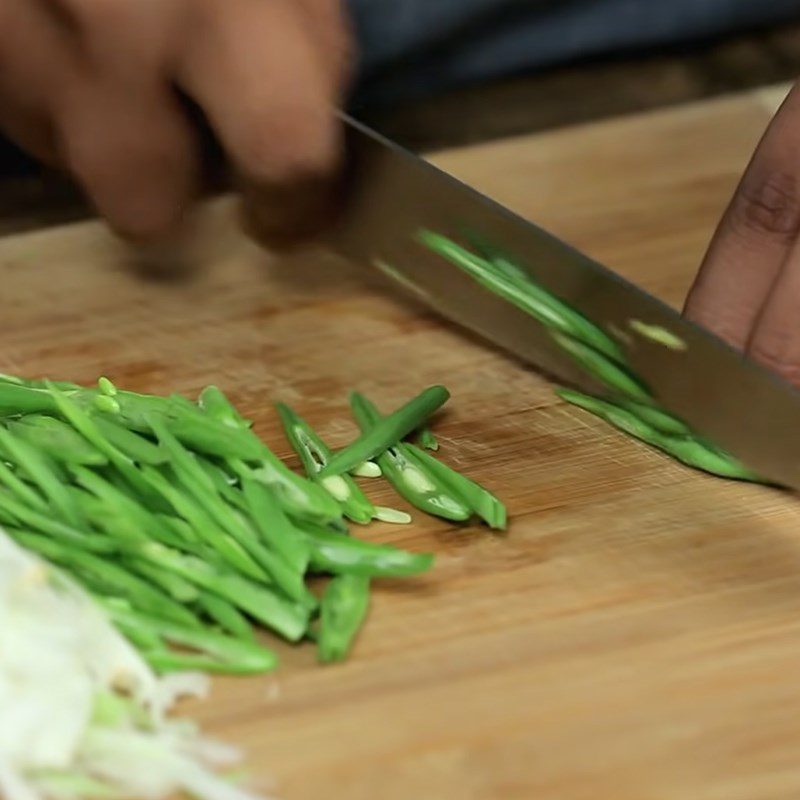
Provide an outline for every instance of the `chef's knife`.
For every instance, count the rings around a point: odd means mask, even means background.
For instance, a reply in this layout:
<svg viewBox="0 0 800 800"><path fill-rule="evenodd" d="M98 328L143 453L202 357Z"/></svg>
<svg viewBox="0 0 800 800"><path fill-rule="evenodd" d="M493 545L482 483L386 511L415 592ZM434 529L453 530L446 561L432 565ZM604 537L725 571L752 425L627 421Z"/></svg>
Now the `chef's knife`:
<svg viewBox="0 0 800 800"><path fill-rule="evenodd" d="M589 378L555 344L545 328L516 307L483 288L469 276L420 244L418 234L424 228L469 246L466 230L514 255L515 261L540 285L555 294L606 331L622 335L620 343L634 372L648 385L657 402L769 480L796 489L800 488L800 392L685 319L672 309L548 233L392 143L351 118L345 116L349 147L347 203L331 244L350 260L387 268L400 283L442 315L475 332L551 376L597 394L603 389ZM671 349L631 331L632 320L667 331L685 346Z"/></svg>

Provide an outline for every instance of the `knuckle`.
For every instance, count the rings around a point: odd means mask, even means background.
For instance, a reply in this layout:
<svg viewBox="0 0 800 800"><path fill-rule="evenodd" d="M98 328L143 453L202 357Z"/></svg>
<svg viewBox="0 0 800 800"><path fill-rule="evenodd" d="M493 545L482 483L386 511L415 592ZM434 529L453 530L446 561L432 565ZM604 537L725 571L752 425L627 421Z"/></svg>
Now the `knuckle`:
<svg viewBox="0 0 800 800"><path fill-rule="evenodd" d="M784 378L796 386L800 386L800 356L787 334L779 336L758 336L749 349L749 355L756 361Z"/></svg>
<svg viewBox="0 0 800 800"><path fill-rule="evenodd" d="M747 234L757 234L789 240L793 240L800 231L800 183L797 176L788 171L776 170L768 173L764 176L746 177L743 181L731 208L730 216L734 226Z"/></svg>
<svg viewBox="0 0 800 800"><path fill-rule="evenodd" d="M283 186L314 184L325 180L335 168L337 153L336 145L330 133L330 121L319 121L319 115L306 112L289 112L271 108L268 118L250 125L239 148L238 159L248 178L256 183Z"/></svg>

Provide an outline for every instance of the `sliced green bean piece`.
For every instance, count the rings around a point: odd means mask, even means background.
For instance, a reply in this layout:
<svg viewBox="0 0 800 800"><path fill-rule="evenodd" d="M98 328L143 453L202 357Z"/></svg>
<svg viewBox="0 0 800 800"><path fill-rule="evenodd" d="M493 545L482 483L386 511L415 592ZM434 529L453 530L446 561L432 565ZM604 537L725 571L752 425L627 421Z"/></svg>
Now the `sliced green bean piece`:
<svg viewBox="0 0 800 800"><path fill-rule="evenodd" d="M436 437L428 427L424 427L418 434L417 440L420 446L424 449L432 451L439 451L439 443Z"/></svg>
<svg viewBox="0 0 800 800"><path fill-rule="evenodd" d="M192 498L186 496L183 491L175 486L153 467L143 467L142 472L145 479L173 506L175 513L189 523L193 530L204 543L215 550L224 561L242 573L256 580L264 580L268 578L267 573L240 545L227 534L219 530L203 508L198 507Z"/></svg>
<svg viewBox="0 0 800 800"><path fill-rule="evenodd" d="M0 483L4 484L20 501L30 508L42 512L46 512L48 508L47 500L40 495L37 491L24 481L0 458Z"/></svg>
<svg viewBox="0 0 800 800"><path fill-rule="evenodd" d="M419 232L418 237L422 244L471 276L478 283L528 314L548 328L577 338L611 358L624 362L625 358L618 345L600 328L570 306L534 282L524 271L496 252L488 259L473 253L440 234L425 230Z"/></svg>
<svg viewBox="0 0 800 800"><path fill-rule="evenodd" d="M238 481L233 477L223 468L206 458L201 457L197 457L197 463L212 481L217 492L221 496L229 503L240 511L247 513L248 509L243 493L237 485Z"/></svg>
<svg viewBox="0 0 800 800"><path fill-rule="evenodd" d="M324 664L343 660L347 657L353 642L366 617L370 601L369 578L353 575L340 575L330 581L323 595L320 606L320 626L317 639L319 660Z"/></svg>
<svg viewBox="0 0 800 800"><path fill-rule="evenodd" d="M123 563L130 566L132 570L163 590L179 603L191 603L197 601L200 597L200 593L196 587L174 572L140 559L125 558Z"/></svg>
<svg viewBox="0 0 800 800"><path fill-rule="evenodd" d="M252 627L247 620L234 605L222 598L208 592L199 593L198 605L226 632L238 638L253 641L255 640L255 635Z"/></svg>
<svg viewBox="0 0 800 800"><path fill-rule="evenodd" d="M687 466L722 477L753 482L766 482L761 478L730 455L691 438L670 436L660 432L632 413L609 402L573 390L559 389L556 394L564 400L594 414L620 430L666 453Z"/></svg>
<svg viewBox="0 0 800 800"><path fill-rule="evenodd" d="M423 450L412 445L406 445L409 451L428 472L450 488L452 492L470 506L474 513L493 529L504 530L507 524L507 512L505 506L496 496L479 484L439 461Z"/></svg>
<svg viewBox="0 0 800 800"><path fill-rule="evenodd" d="M364 461L374 458L399 442L410 433L421 426L434 413L446 403L450 396L448 390L442 386L434 386L427 389L391 414L380 419L359 437L356 441L333 456L319 473L321 478L331 475L337 475L348 471Z"/></svg>
<svg viewBox="0 0 800 800"><path fill-rule="evenodd" d="M227 397L217 386L209 385L202 391L198 401L199 407L212 418L232 428L248 428L252 427L252 422L243 417Z"/></svg>
<svg viewBox="0 0 800 800"><path fill-rule="evenodd" d="M11 431L31 445L54 459L65 463L89 466L102 466L108 463L108 458L94 447L83 437L60 419L40 414L31 414L8 423Z"/></svg>
<svg viewBox="0 0 800 800"><path fill-rule="evenodd" d="M153 487L143 476L131 459L108 441L103 435L93 420L83 408L69 396L48 382L49 391L58 409L58 413L62 416L83 436L100 451L105 454L124 478L138 493L137 499L146 498L148 503L158 504L158 493L153 491Z"/></svg>
<svg viewBox="0 0 800 800"><path fill-rule="evenodd" d="M51 515L37 511L17 500L8 493L0 491L0 507L5 515L12 515L17 523L60 542L68 543L75 547L85 551L100 554L114 553L117 549L117 544L106 536L87 533L55 519Z"/></svg>
<svg viewBox="0 0 800 800"><path fill-rule="evenodd" d="M101 512L107 520L95 519L94 523L113 537L121 532L125 532L129 541L138 541L154 539L170 546L185 546L186 542L184 537L175 534L174 530L163 522L162 518L149 510L95 472L78 466L71 468L72 475L77 484L85 489L101 502Z"/></svg>
<svg viewBox="0 0 800 800"><path fill-rule="evenodd" d="M94 417L94 422L100 432L113 446L130 459L135 462L157 466L167 462L168 458L161 448L141 435L127 429L108 416L98 415Z"/></svg>
<svg viewBox="0 0 800 800"><path fill-rule="evenodd" d="M227 532L270 577L276 585L292 599L301 602L307 597L308 591L301 575L262 545L253 532L241 517L217 495L213 482L193 457L166 429L161 423L153 420L154 431L163 448L171 456L172 466L179 479L211 518Z"/></svg>
<svg viewBox="0 0 800 800"><path fill-rule="evenodd" d="M456 522L466 521L471 516L472 510L442 482L425 473L413 457L409 455L407 447L404 443L398 443L379 456L377 460L384 476L398 493L402 497L415 507L429 514ZM351 398L351 407L358 425L363 430L368 430L380 419L380 415L368 400L358 393L352 393Z"/></svg>
<svg viewBox="0 0 800 800"><path fill-rule="evenodd" d="M307 475L313 481L319 482L340 504L346 517L360 524L368 524L376 513L374 506L349 474L333 475L323 478L319 474L333 457L333 453L308 423L285 404L279 402L276 406L288 440L300 458Z"/></svg>
<svg viewBox="0 0 800 800"><path fill-rule="evenodd" d="M191 582L229 601L252 617L291 641L298 641L305 633L311 609L301 604L290 602L269 589L237 574L224 572L195 557L184 555L155 543L150 543L141 547L140 554L178 573Z"/></svg>
<svg viewBox="0 0 800 800"><path fill-rule="evenodd" d="M308 546L304 538L284 512L268 488L258 481L250 477L245 466L240 465L243 470L242 479L242 489L251 517L257 528L263 541L273 549L288 564L298 573L304 574L308 566L310 554Z"/></svg>
<svg viewBox="0 0 800 800"><path fill-rule="evenodd" d="M21 415L35 413L57 413L58 410L50 393L42 389L10 383L2 382L0 386L0 416Z"/></svg>
<svg viewBox="0 0 800 800"><path fill-rule="evenodd" d="M551 332L552 338L578 365L599 382L608 388L634 400L646 402L651 401L651 394L642 382L629 370L617 362L610 359L605 355L579 340L556 332Z"/></svg>
<svg viewBox="0 0 800 800"><path fill-rule="evenodd" d="M172 644L198 651L197 654L176 653L165 650L151 651L144 654L147 660L163 671L182 669L199 669L210 672L242 675L263 673L274 669L277 664L277 657L269 650L256 643L213 632L206 629L200 631L174 624L157 616L110 608L111 619L124 632L133 630L156 634L159 638Z"/></svg>
<svg viewBox="0 0 800 800"><path fill-rule="evenodd" d="M52 505L53 510L59 515L62 520L79 528L84 521L78 507L64 484L54 472L52 464L48 457L39 451L23 439L15 435L8 429L0 426L0 447L28 476L48 499Z"/></svg>
<svg viewBox="0 0 800 800"><path fill-rule="evenodd" d="M302 529L311 547L311 564L318 571L336 574L349 574L367 577L401 577L415 575L428 571L434 562L433 554L415 554L392 546L367 542L327 530L321 527L307 524Z"/></svg>

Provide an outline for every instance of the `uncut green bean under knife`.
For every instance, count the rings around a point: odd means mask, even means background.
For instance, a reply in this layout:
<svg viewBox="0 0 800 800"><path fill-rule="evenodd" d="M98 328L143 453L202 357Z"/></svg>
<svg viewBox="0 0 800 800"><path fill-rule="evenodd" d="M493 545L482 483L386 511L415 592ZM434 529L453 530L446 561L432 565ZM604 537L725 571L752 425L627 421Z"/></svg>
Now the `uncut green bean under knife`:
<svg viewBox="0 0 800 800"><path fill-rule="evenodd" d="M693 436L675 436L662 432L634 413L628 408L618 406L611 402L569 389L558 389L556 394L570 404L577 406L599 417L623 432L645 443L662 451L687 466L721 477L751 482L765 482L761 478L732 456L703 442Z"/></svg>

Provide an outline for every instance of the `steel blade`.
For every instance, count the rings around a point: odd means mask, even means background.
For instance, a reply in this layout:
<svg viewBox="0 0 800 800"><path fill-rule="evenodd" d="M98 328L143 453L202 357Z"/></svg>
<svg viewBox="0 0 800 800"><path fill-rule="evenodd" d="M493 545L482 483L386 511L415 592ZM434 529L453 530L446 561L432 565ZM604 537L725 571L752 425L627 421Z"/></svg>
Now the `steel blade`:
<svg viewBox="0 0 800 800"><path fill-rule="evenodd" d="M474 233L513 254L515 262L540 284L608 332L631 332L630 321L637 320L669 331L685 344L685 349L673 349L633 334L623 346L632 369L649 387L657 402L769 480L796 489L800 488L800 392L700 328L685 320L674 310L560 240L351 119L345 118L349 146L348 199L342 218L330 244L350 260L390 269L400 283L443 315L556 378L601 395L604 387L586 376L554 343L548 331L524 312L483 288L468 275L422 246L417 238L421 229L430 230L467 245L465 230Z"/></svg>

